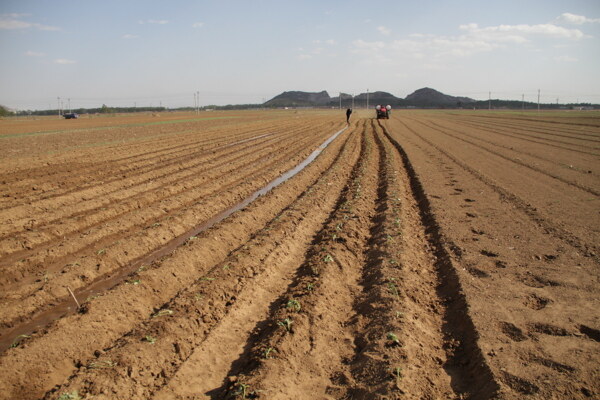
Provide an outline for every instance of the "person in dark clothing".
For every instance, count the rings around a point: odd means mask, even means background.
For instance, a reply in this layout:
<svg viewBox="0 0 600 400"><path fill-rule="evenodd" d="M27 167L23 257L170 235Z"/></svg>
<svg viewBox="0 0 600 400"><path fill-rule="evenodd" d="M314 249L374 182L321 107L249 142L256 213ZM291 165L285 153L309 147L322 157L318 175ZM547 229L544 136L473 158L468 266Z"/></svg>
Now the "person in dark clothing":
<svg viewBox="0 0 600 400"><path fill-rule="evenodd" d="M352 114L352 109L350 108L348 108L346 112L347 122L349 124L350 115Z"/></svg>

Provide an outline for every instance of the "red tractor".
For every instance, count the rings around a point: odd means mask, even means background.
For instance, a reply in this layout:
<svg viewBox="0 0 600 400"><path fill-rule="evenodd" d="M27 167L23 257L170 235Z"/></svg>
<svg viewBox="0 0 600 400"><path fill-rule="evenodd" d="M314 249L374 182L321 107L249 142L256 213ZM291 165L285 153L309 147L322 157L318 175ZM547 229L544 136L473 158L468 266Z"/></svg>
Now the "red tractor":
<svg viewBox="0 0 600 400"><path fill-rule="evenodd" d="M377 119L384 119L382 118L388 119L391 112L391 106L389 105L385 106L377 105L376 108L376 113Z"/></svg>

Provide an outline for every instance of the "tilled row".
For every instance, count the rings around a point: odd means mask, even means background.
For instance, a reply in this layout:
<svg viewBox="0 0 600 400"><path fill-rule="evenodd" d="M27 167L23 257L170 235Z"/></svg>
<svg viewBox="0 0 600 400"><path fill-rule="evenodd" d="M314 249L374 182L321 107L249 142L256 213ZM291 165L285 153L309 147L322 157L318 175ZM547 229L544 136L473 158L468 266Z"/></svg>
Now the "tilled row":
<svg viewBox="0 0 600 400"><path fill-rule="evenodd" d="M189 171L202 172L201 167L224 161L229 157L235 160L235 156L242 150L247 152L263 150L269 146L281 146L281 142L297 142L303 138L298 135L303 131L300 126L289 132L276 134L264 132L254 136L207 149L191 144L180 150L183 154L164 154L158 159L143 160L143 165L137 167L135 171L122 171L113 169L117 166L112 161L107 165L95 166L98 176L84 180L69 183L69 190L57 196L36 200L27 195L26 204L17 203L8 209L1 212L1 216L10 219L12 229L6 232L12 234L20 232L13 229L20 227L29 230L41 227L71 216L76 216L86 211L96 210L115 200L120 200L125 196L121 193L126 189L139 187L139 190L147 190L149 184L160 185L161 180L174 179L170 175ZM316 132L324 132L324 126L315 129ZM74 171L67 171L66 177L72 176Z"/></svg>
<svg viewBox="0 0 600 400"><path fill-rule="evenodd" d="M477 136L482 134L478 130L474 134L468 130L449 127L447 124L441 125L431 121L419 121L419 123L428 128L441 134L476 147L482 152L487 153L513 163L532 170L538 173L557 180L565 184L597 196L600 195L600 191L592 186L598 184L598 179L592 176L587 171L575 170L565 163L555 159L549 160L544 160L539 157L534 156L534 160L531 160L512 146L506 147L510 152L502 151L501 146L494 142ZM512 153L518 153L514 156Z"/></svg>
<svg viewBox="0 0 600 400"><path fill-rule="evenodd" d="M453 267L443 253L438 237L432 236L431 229L435 229L429 211L422 205L423 193L416 193L414 172L404 167L399 145L390 143L391 138L372 125L368 130L363 157L353 172L352 179L340 197L324 228L320 231L288 290L270 305L270 317L258 324L242 355L232 364L229 378L224 387L204 393L215 397L308 398L316 395L328 398L398 397L419 398L451 398L459 396L492 396L497 387L475 342L476 332L465 311L465 299L460 294L460 287L451 277ZM200 393L173 389L186 382L195 381L194 370L190 371L168 387L170 396L157 398L187 398Z"/></svg>
<svg viewBox="0 0 600 400"><path fill-rule="evenodd" d="M195 381L187 381L180 389L189 389L199 384L209 388L220 385L229 367L228 360L242 350L244 337L252 328L271 298L279 295L286 288L282 283L289 279L297 258L302 257L305 247L329 210L334 197L324 194L338 192L348 178L350 165L354 164L359 149L355 134L351 133L354 137L344 147L335 163L296 199L251 239L163 307L161 320L149 320L137 328L128 338L102 354L100 360L111 359L115 364L112 368L99 371L92 369L81 369L81 373L59 392L75 390L104 398L148 398L191 367L195 374ZM198 353L209 352L210 368L205 368L207 360L197 361ZM196 247L196 240L189 246Z"/></svg>
<svg viewBox="0 0 600 400"><path fill-rule="evenodd" d="M590 125L574 121L566 122L551 122L547 121L522 119L516 124L514 119L506 116L504 117L486 118L460 117L461 122L470 125L475 125L481 128L488 127L498 127L504 132L509 132L522 133L539 138L557 137L570 139L571 144L573 140L585 141L593 143L598 143L600 135L600 126L596 125Z"/></svg>
<svg viewBox="0 0 600 400"><path fill-rule="evenodd" d="M463 169L475 176L516 207L524 212L535 222L543 226L547 231L571 245L591 254L599 254L600 252L594 241L590 231L586 229L586 224L595 217L595 211L594 204L597 198L588 199L578 188L574 196L565 198L559 203L548 203L544 201L549 198L558 197L567 190L560 181L548 182L548 177L538 173L521 172L522 167L518 165L511 167L502 157L486 157L460 143L456 139L441 137L433 138L416 128L410 122L394 119L391 123L396 126L401 126L405 130L409 131L408 140L416 140L425 143L436 151L450 158Z"/></svg>
<svg viewBox="0 0 600 400"><path fill-rule="evenodd" d="M485 371L497 388L499 398L518 399L529 397L538 399L557 398L581 399L594 397L598 392L597 370L593 367L598 362L597 324L598 288L591 284L597 280L597 262L578 239L554 227L533 208L512 195L509 187L499 185L485 163L473 161L473 151L458 152L459 146L449 145L441 136L427 136L426 132L408 129L410 125L391 120L384 122L389 134L406 149L406 158L422 178L424 197L422 202L435 213L442 240L433 240L447 250L439 269L445 274L455 273L461 286L465 304L449 314L447 329L468 325L455 318L467 309L473 321L470 335L468 329L463 344L477 342L482 351L467 351L468 359L483 360L479 371ZM553 197L560 202L578 193L566 192ZM449 346L457 350L459 366L463 346ZM506 164L499 163L498 170L507 170ZM446 269L446 261L457 267ZM453 386L461 380L453 379Z"/></svg>
<svg viewBox="0 0 600 400"><path fill-rule="evenodd" d="M0 179L8 185L0 190L2 209L13 202L13 198L43 199L67 193L85 187L92 187L97 181L108 182L114 179L118 179L122 174L133 175L141 168L188 153L190 147L215 148L248 136L255 136L280 126L286 130L294 126L280 121L267 123L254 121L238 126L232 121L228 125L199 123L188 126L171 125L139 128L139 132L123 132L117 127L106 127L102 129L106 134L115 138L114 144L100 142L101 146L96 146L92 149L80 149L64 150L54 155L47 155L30 160L26 157L8 161L6 167L0 175ZM73 140L81 140L79 130L61 133L64 139L77 135ZM108 163L117 169L107 169Z"/></svg>
<svg viewBox="0 0 600 400"><path fill-rule="evenodd" d="M142 256L150 250L157 248L191 228L189 221L202 221L239 201L279 174L298 162L299 157L305 156L307 144L302 141L294 145L290 144L274 158L259 153L254 161L252 152L246 156L252 160L237 166L226 163L220 168L215 167L211 172L212 179L201 177L194 186L184 188L180 194L172 193L171 186L158 198L149 195L122 205L111 205L110 213L123 208L115 217L96 221L96 215L91 216L93 225L81 228L72 233L31 249L25 253L19 252L18 257L27 257L19 269L9 268L3 277L5 302L10 306L3 309L2 321L5 326L9 326L18 318L22 319L35 310L51 301L66 296L65 285L76 289ZM271 154L272 150L264 149L265 154Z"/></svg>
<svg viewBox="0 0 600 400"><path fill-rule="evenodd" d="M579 114L583 117L578 118L574 116L571 118L560 121L553 120L547 116L541 116L541 118L520 118L508 115L489 116L481 115L465 115L453 114L454 118L461 121L461 123L477 125L481 127L490 126L505 128L519 132L528 133L529 135L536 134L542 134L538 137L546 137L553 136L574 139L588 140L593 142L597 140L600 135L600 127L592 115L586 119L585 114Z"/></svg>
<svg viewBox="0 0 600 400"><path fill-rule="evenodd" d="M171 256L151 268L139 272L138 278L118 286L104 295L93 300L86 306L87 313L68 316L54 323L46 333L27 340L18 347L7 351L0 360L0 369L6 378L3 382L3 393L19 397L37 397L64 381L80 364L99 369L108 364L94 364L93 354L115 346L115 341L152 316L159 319L171 313L160 310L164 305L226 259L228 254L247 243L253 235L281 212L315 180L315 176L329 169L332 162L343 167L352 157L354 146L343 145L342 140L337 140L326 149L317 160L292 180L275 189L268 195L258 199L242 212L236 213L216 227L190 241L188 246L179 249ZM27 382L27 377L32 375L39 376L39 381L32 385ZM334 179L323 186L337 185L338 179ZM199 282L214 282L208 279ZM340 153L341 145L346 149ZM74 332L71 338L67 332ZM63 360L58 366L56 360Z"/></svg>

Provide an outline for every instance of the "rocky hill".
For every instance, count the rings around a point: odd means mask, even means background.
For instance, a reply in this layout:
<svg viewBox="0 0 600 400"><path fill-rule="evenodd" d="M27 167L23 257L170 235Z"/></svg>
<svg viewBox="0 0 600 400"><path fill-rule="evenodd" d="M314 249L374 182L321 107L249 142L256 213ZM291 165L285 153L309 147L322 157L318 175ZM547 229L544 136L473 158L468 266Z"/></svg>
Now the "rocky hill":
<svg viewBox="0 0 600 400"><path fill-rule="evenodd" d="M447 95L430 88L422 88L409 95L404 99L397 97L390 93L381 91L370 92L368 95L369 101L369 105L383 104L398 107L412 106L417 107L455 107L475 102L475 100L465 97L458 97ZM340 106L340 96L330 97L327 91L316 92L286 91L263 104L264 106L273 107L333 107ZM341 105L343 108L350 107L352 103L352 95L343 93L341 95ZM367 93L362 93L354 97L354 104L366 105Z"/></svg>
<svg viewBox="0 0 600 400"><path fill-rule="evenodd" d="M444 94L436 90L429 88L421 88L406 97L405 101L408 105L420 107L452 106L454 106L476 102L472 99L467 97L457 97Z"/></svg>
<svg viewBox="0 0 600 400"><path fill-rule="evenodd" d="M310 93L312 92L292 91L286 91L264 103L265 106L289 106L293 107L312 106L327 106L331 102L331 98L327 92L325 91Z"/></svg>

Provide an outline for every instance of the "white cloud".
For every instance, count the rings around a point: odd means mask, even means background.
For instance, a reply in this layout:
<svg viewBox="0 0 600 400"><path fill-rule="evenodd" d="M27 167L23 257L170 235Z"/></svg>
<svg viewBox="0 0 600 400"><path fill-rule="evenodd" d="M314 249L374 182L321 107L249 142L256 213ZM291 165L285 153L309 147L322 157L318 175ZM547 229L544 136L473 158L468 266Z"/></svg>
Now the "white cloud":
<svg viewBox="0 0 600 400"><path fill-rule="evenodd" d="M337 42L333 39L322 40L316 39L318 40L313 40L313 44L319 45L322 44L326 44L332 46L337 44Z"/></svg>
<svg viewBox="0 0 600 400"><path fill-rule="evenodd" d="M60 30L60 28L27 21L21 18L29 15L27 14L21 14L13 13L11 14L0 14L0 29L8 30L21 29L25 29L34 28L39 30L50 31L56 31Z"/></svg>
<svg viewBox="0 0 600 400"><path fill-rule="evenodd" d="M379 26L376 28L382 35L389 36L391 34L391 30L390 29L385 27L386 26Z"/></svg>
<svg viewBox="0 0 600 400"><path fill-rule="evenodd" d="M197 22L193 24L192 27L195 28L200 28L204 26L204 22Z"/></svg>
<svg viewBox="0 0 600 400"><path fill-rule="evenodd" d="M467 32L468 35L475 36L485 40L500 42L504 42L523 43L528 41L527 36L537 36L558 38L576 40L586 37L579 29L569 29L553 24L543 24L529 25L525 24L513 25L503 25L481 28L475 23L470 24L460 25L459 29Z"/></svg>
<svg viewBox="0 0 600 400"><path fill-rule="evenodd" d="M561 56L555 57L555 60L561 62L566 62L571 63L579 61L577 60L579 59L566 55Z"/></svg>
<svg viewBox="0 0 600 400"><path fill-rule="evenodd" d="M6 13L4 14L0 14L0 18L15 18L13 19L19 18L31 16L31 14L21 13Z"/></svg>
<svg viewBox="0 0 600 400"><path fill-rule="evenodd" d="M312 55L306 54L301 54L296 57L300 60L307 60L312 58Z"/></svg>
<svg viewBox="0 0 600 400"><path fill-rule="evenodd" d="M588 18L584 16L572 14L573 13L562 13L557 19L557 21L562 22L579 25L581 25L585 23L600 23L600 18Z"/></svg>
<svg viewBox="0 0 600 400"><path fill-rule="evenodd" d="M54 63L63 65L74 64L76 63L76 61L67 59L56 59L55 58Z"/></svg>
<svg viewBox="0 0 600 400"><path fill-rule="evenodd" d="M138 35L130 34L126 34L121 37L124 39L135 39L140 37Z"/></svg>
<svg viewBox="0 0 600 400"><path fill-rule="evenodd" d="M26 56L35 57L42 57L46 54L41 52L28 51L24 53Z"/></svg>
<svg viewBox="0 0 600 400"><path fill-rule="evenodd" d="M141 20L137 22L140 24L155 24L162 25L167 24L170 22L167 20L158 20L150 19L145 21Z"/></svg>

